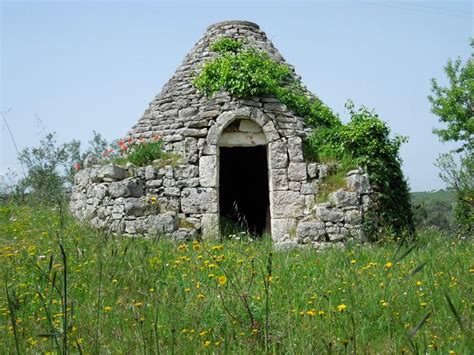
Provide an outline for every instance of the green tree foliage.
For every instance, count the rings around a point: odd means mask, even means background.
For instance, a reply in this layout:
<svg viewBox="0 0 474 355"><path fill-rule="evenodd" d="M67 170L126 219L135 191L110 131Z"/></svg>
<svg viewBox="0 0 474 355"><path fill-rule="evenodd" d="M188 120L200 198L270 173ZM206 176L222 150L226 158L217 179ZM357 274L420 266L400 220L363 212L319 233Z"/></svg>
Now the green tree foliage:
<svg viewBox="0 0 474 355"><path fill-rule="evenodd" d="M453 209L455 205L456 195L454 191L450 190L438 190L440 191L428 192L420 192L412 193L411 196L413 207L415 226L420 229L435 228L441 231L449 232L453 231L454 223L454 213Z"/></svg>
<svg viewBox="0 0 474 355"><path fill-rule="evenodd" d="M455 61L449 60L444 70L450 83L447 87L440 86L436 79L432 79L432 94L427 97L432 105L432 112L439 117L440 122L447 124L446 128L435 129L434 133L438 135L443 142L449 141L460 142L464 145L458 150L474 149L474 56L473 52L463 67L461 58L457 58ZM474 48L474 38L470 46Z"/></svg>
<svg viewBox="0 0 474 355"><path fill-rule="evenodd" d="M440 86L436 79L432 79L432 94L428 98L432 105L432 112L438 116L440 122L446 124L446 128L435 129L434 133L438 135L441 141L449 141L461 143L461 147L453 152L441 155L437 161L437 166L441 169L440 176L457 194L455 213L456 220L462 234L471 235L474 229L474 110L474 55L472 52L470 57L464 65L459 57L454 61L448 60L445 70L449 83L447 87ZM471 47L474 47L474 40L471 40Z"/></svg>
<svg viewBox="0 0 474 355"><path fill-rule="evenodd" d="M88 155L92 154L99 157L108 143L96 131L85 152L81 152L81 143L76 140L62 144L58 144L55 133L49 133L44 136L37 147L27 148L21 151L18 158L26 169L24 178L19 182L17 190L22 192L21 194L28 193L30 196L43 203L55 203L60 202L64 199L72 184L76 171L82 168L84 160Z"/></svg>
<svg viewBox="0 0 474 355"><path fill-rule="evenodd" d="M346 125L342 124L338 116L315 95L309 94L289 66L275 61L268 54L247 46L236 40L228 38L221 38L211 45L211 50L217 50L218 56L206 62L192 83L209 97L222 89L237 97L270 96L276 97L297 115L303 117L308 125L315 128L309 140L305 142L304 150L307 159L317 159L323 157L333 157L339 160L351 155L356 164L366 167L376 193L376 201L372 212L373 216L367 226L374 238L384 226L399 234L405 231L412 233L414 229L409 199L408 187L401 170L401 160L398 153L400 144L405 140L401 137L391 138L389 128L375 113L363 108L357 111L350 102L348 108L353 119Z"/></svg>
<svg viewBox="0 0 474 355"><path fill-rule="evenodd" d="M436 164L440 170L440 176L446 184L452 188L456 194L456 201L454 211L455 218L459 226L460 232L464 235L471 235L474 231L474 155L469 150L459 157L459 163L452 154L444 154L439 157Z"/></svg>

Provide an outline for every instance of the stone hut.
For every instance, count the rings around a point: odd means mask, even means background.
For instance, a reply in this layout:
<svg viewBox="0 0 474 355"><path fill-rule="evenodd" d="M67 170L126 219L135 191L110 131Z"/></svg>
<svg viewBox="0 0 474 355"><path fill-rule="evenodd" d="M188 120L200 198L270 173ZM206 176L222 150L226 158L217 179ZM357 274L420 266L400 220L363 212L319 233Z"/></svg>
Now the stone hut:
<svg viewBox="0 0 474 355"><path fill-rule="evenodd" d="M131 235L160 233L179 239L213 235L219 233L219 221L223 216L244 225L251 231L260 234L264 232L270 233L275 243L282 246L304 244L320 247L343 242L351 238L362 239L361 225L365 211L368 207L370 189L367 176L359 169L348 173L347 186L329 194L328 202L316 203L319 183L330 173L331 166L304 162L302 144L309 131L302 119L273 97L253 97L245 100L235 98L222 91L211 98L206 97L193 86L192 79L204 62L215 55L208 47L222 36L239 39L267 53L278 62L286 62L257 24L245 21L226 21L209 26L204 36L200 39L168 82L152 102L128 135L138 139L148 139L158 134L163 141L165 151L176 153L180 160L174 164L138 168L133 166L97 165L89 166L78 173L71 200L71 211L78 218L89 221L93 226Z"/></svg>

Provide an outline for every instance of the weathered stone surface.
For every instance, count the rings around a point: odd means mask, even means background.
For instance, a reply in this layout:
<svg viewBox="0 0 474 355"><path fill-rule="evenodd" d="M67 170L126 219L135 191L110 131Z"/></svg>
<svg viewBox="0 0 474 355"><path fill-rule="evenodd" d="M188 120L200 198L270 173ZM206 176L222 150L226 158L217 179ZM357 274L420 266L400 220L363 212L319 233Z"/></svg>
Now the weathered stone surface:
<svg viewBox="0 0 474 355"><path fill-rule="evenodd" d="M270 169L271 190L274 191L281 191L288 190L288 184L287 169L272 169L271 171Z"/></svg>
<svg viewBox="0 0 474 355"><path fill-rule="evenodd" d="M197 233L196 229L188 228L179 228L178 230L172 233L172 236L175 241L179 242L183 242L192 240L196 238L197 234Z"/></svg>
<svg viewBox="0 0 474 355"><path fill-rule="evenodd" d="M357 225L361 224L362 220L362 211L358 209L352 209L344 212L345 214L345 222L351 225Z"/></svg>
<svg viewBox="0 0 474 355"><path fill-rule="evenodd" d="M109 185L108 189L110 196L114 198L121 197L138 197L143 195L143 186L135 181L131 180L123 180L121 181L113 182Z"/></svg>
<svg viewBox="0 0 474 355"><path fill-rule="evenodd" d="M352 171L348 173L348 175L346 179L348 188L353 191L364 194L365 193L369 193L370 189L369 179L367 174L360 174L358 169L354 172Z"/></svg>
<svg viewBox="0 0 474 355"><path fill-rule="evenodd" d="M157 234L170 233L176 230L176 215L172 213L166 213L162 214L154 215L148 217L146 223L148 227L149 233L153 234Z"/></svg>
<svg viewBox="0 0 474 355"><path fill-rule="evenodd" d="M148 180L153 180L155 177L155 170L153 166L147 166L145 169L145 179Z"/></svg>
<svg viewBox="0 0 474 355"><path fill-rule="evenodd" d="M219 232L219 216L216 212L212 214L204 214L202 215L201 224L201 233L203 237L204 238L208 238L217 237L217 236Z"/></svg>
<svg viewBox="0 0 474 355"><path fill-rule="evenodd" d="M194 165L177 165L174 170L174 174L175 178L179 180L182 179L187 179L198 176L198 167Z"/></svg>
<svg viewBox="0 0 474 355"><path fill-rule="evenodd" d="M347 191L340 189L336 191L329 194L329 202L330 202L332 206L339 207L345 207L354 206L358 205L358 199L359 195L355 192Z"/></svg>
<svg viewBox="0 0 474 355"><path fill-rule="evenodd" d="M308 163L307 166L307 172L308 176L312 179L317 178L319 173L319 167L317 163Z"/></svg>
<svg viewBox="0 0 474 355"><path fill-rule="evenodd" d="M231 132L225 133L220 137L218 144L221 147L252 147L260 145L266 145L267 141L266 137L263 133L259 132L255 133L245 132Z"/></svg>
<svg viewBox="0 0 474 355"><path fill-rule="evenodd" d="M274 243L278 243L281 239L290 239L292 234L296 233L295 226L296 228L296 220L292 218L272 218L271 223L271 232Z"/></svg>
<svg viewBox="0 0 474 355"><path fill-rule="evenodd" d="M168 187L163 190L163 196L166 196L179 197L181 193L181 191L179 188L175 187Z"/></svg>
<svg viewBox="0 0 474 355"><path fill-rule="evenodd" d="M140 219L138 220L126 220L124 221L125 227L125 233L132 234L132 235L143 234L146 232L146 226L144 220Z"/></svg>
<svg viewBox="0 0 474 355"><path fill-rule="evenodd" d="M107 195L107 186L104 184L97 184L95 185L90 185L90 193L88 190L87 197L92 197L101 200Z"/></svg>
<svg viewBox="0 0 474 355"><path fill-rule="evenodd" d="M290 218L299 217L303 215L304 205L304 197L297 192L293 191L272 191L273 201L273 218Z"/></svg>
<svg viewBox="0 0 474 355"><path fill-rule="evenodd" d="M301 190L300 190L303 195L314 195L315 193L315 189L312 183L302 183L301 186Z"/></svg>
<svg viewBox="0 0 474 355"><path fill-rule="evenodd" d="M318 167L318 175L320 179L323 179L327 177L329 173L329 166L324 164L319 164Z"/></svg>
<svg viewBox="0 0 474 355"><path fill-rule="evenodd" d="M331 226L326 229L330 241L338 241L345 240L348 234L348 232L346 228L338 226Z"/></svg>
<svg viewBox="0 0 474 355"><path fill-rule="evenodd" d="M316 215L321 221L326 222L342 222L344 219L344 214L341 210L333 208L330 207L329 204L319 204L315 206L315 213Z"/></svg>
<svg viewBox="0 0 474 355"><path fill-rule="evenodd" d="M239 126L239 131L244 132L251 132L253 133L262 132L262 130L260 126L259 126L255 123L249 120L241 120Z"/></svg>
<svg viewBox="0 0 474 355"><path fill-rule="evenodd" d="M286 168L288 163L288 156L287 152L286 143L282 142L273 142L269 144L270 158L270 167L273 169Z"/></svg>
<svg viewBox="0 0 474 355"><path fill-rule="evenodd" d="M302 181L306 180L306 164L304 163L290 163L288 169L288 179L291 181Z"/></svg>
<svg viewBox="0 0 474 355"><path fill-rule="evenodd" d="M105 165L101 167L98 176L102 179L121 180L125 178L127 171L127 170L121 167L114 165Z"/></svg>
<svg viewBox="0 0 474 355"><path fill-rule="evenodd" d="M181 201L181 208L184 213L217 213L218 211L217 200L218 202L217 194L217 190L213 188L185 188L182 190Z"/></svg>
<svg viewBox="0 0 474 355"><path fill-rule="evenodd" d="M125 214L135 216L140 216L144 215L146 211L147 205L142 199L136 198L129 198L125 200L124 209Z"/></svg>
<svg viewBox="0 0 474 355"><path fill-rule="evenodd" d="M178 116L180 118L189 118L194 116L197 115L198 111L199 110L195 107L187 107L189 108L184 108L180 110L179 109Z"/></svg>
<svg viewBox="0 0 474 355"><path fill-rule="evenodd" d="M304 162L303 158L302 141L300 137L292 137L288 139L288 149L289 157L290 161L295 162Z"/></svg>
<svg viewBox="0 0 474 355"><path fill-rule="evenodd" d="M301 188L301 184L300 182L290 181L288 185L289 189L289 190L294 191L295 191L299 192Z"/></svg>
<svg viewBox="0 0 474 355"><path fill-rule="evenodd" d="M200 185L204 187L217 187L217 156L202 156L199 161L199 177Z"/></svg>
<svg viewBox="0 0 474 355"><path fill-rule="evenodd" d="M325 224L321 222L317 221L311 221L309 222L300 222L297 227L296 233L298 240L303 240L304 238L308 238L313 241L322 241L326 240L327 234Z"/></svg>

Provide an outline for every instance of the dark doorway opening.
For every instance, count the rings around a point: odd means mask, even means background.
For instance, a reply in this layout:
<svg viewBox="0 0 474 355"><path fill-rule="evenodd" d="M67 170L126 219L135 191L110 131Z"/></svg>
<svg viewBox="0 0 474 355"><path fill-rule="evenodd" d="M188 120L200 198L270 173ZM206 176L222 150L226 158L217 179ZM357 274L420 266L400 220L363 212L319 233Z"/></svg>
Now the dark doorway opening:
<svg viewBox="0 0 474 355"><path fill-rule="evenodd" d="M266 146L257 146L255 147L233 147L229 148L223 147L220 148L220 216L230 220L253 234L260 235L265 232L269 232L269 197L268 176L267 153Z"/></svg>

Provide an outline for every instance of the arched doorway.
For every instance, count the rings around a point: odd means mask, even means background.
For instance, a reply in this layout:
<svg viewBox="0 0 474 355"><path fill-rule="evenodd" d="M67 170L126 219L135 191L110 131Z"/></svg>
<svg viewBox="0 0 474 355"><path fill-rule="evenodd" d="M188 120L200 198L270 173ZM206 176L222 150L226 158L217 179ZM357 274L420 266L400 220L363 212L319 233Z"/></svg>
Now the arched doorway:
<svg viewBox="0 0 474 355"><path fill-rule="evenodd" d="M225 128L218 142L219 150L219 205L220 217L238 225L253 234L260 235L264 233L270 233L270 211L269 188L267 140L260 127L255 123L247 119L237 119Z"/></svg>

